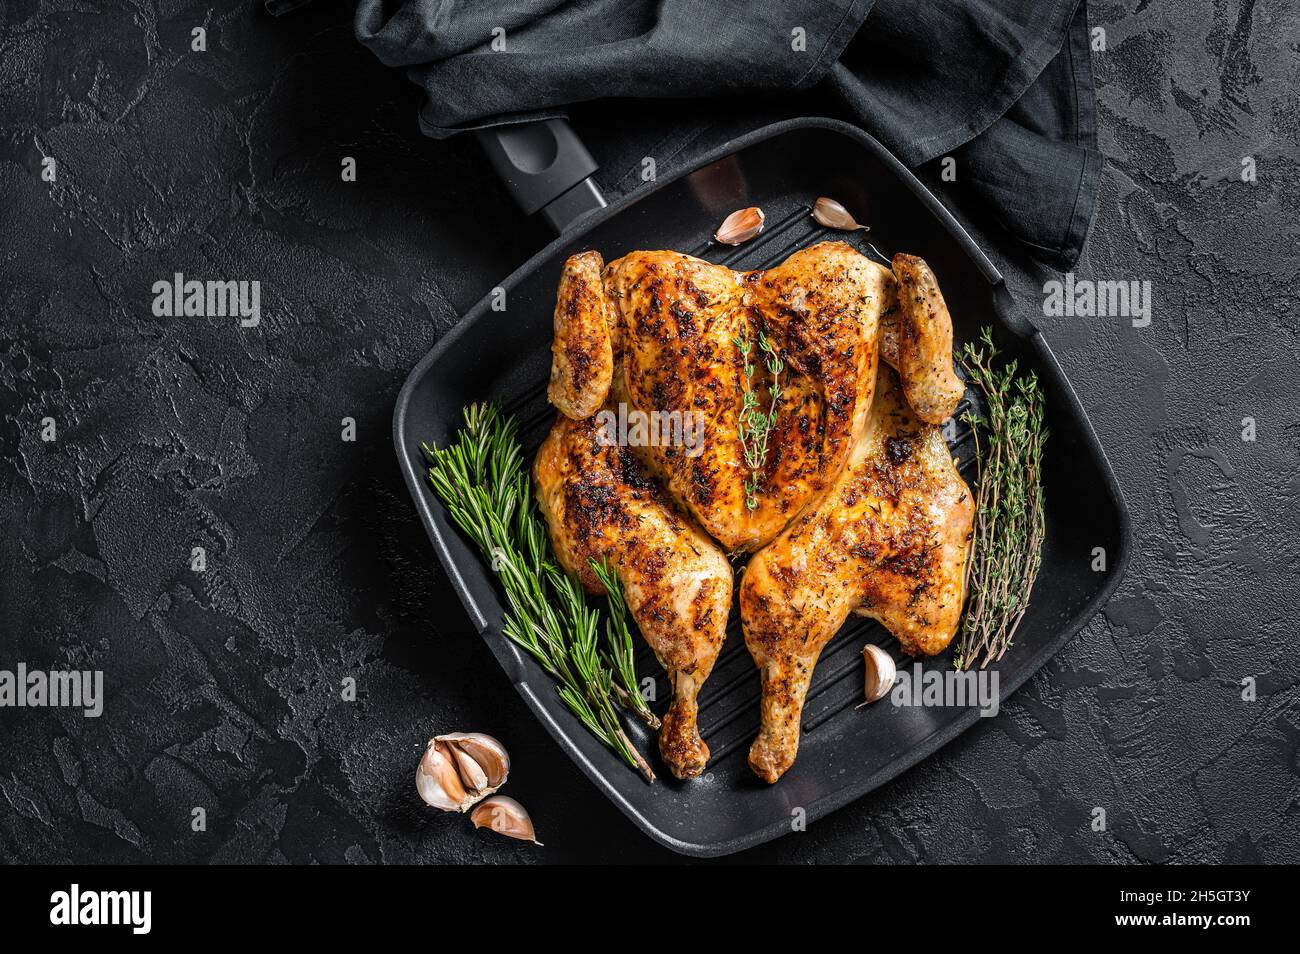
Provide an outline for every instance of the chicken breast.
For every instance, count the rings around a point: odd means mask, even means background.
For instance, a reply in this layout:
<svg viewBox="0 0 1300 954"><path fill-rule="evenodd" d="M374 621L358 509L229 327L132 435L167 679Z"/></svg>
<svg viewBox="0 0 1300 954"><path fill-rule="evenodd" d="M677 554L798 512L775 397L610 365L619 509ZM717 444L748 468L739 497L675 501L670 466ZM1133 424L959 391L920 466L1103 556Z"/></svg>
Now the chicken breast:
<svg viewBox="0 0 1300 954"><path fill-rule="evenodd" d="M703 432L699 449L664 444L634 449L671 495L728 552L752 551L771 539L836 477L865 421L874 382L878 320L884 302L892 296L891 273L839 241L800 250L772 270L739 273L672 251L633 252L606 267L605 284L614 314L616 363L611 400L648 413L695 415ZM764 413L771 408L770 388L777 383L758 342L762 335L784 366L779 378L780 398L758 478L753 510L747 504L744 486L751 476L739 430L742 391L751 389ZM557 313L588 315L595 309L563 302L568 290L562 283ZM741 341L749 341L748 375ZM582 336L565 330L565 341Z"/></svg>

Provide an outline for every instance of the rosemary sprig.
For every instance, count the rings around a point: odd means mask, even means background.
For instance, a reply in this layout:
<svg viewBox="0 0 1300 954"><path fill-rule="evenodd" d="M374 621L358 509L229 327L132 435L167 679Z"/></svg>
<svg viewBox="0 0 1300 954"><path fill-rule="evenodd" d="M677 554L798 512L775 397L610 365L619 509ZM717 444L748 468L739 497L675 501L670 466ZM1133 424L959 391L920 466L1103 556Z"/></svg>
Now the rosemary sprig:
<svg viewBox="0 0 1300 954"><path fill-rule="evenodd" d="M464 410L465 425L446 449L422 445L429 464L428 479L453 520L490 562L506 594L508 606L503 623L503 633L530 654L557 683L560 697L592 733L651 782L655 774L625 733L613 701L616 682L598 650L598 611L589 607L578 581L562 571L553 558L544 525L531 496L529 475L517 436L517 422L493 404L473 404Z"/></svg>
<svg viewBox="0 0 1300 954"><path fill-rule="evenodd" d="M974 430L979 473L972 547L965 574L969 599L954 663L958 669L967 669L982 657L981 668L1002 658L1013 643L1040 567L1045 528L1041 473L1043 445L1049 436L1044 424L1044 395L1034 373L1019 375L1016 360L999 366L990 328L984 328L979 349L968 343L958 356L969 381L982 391L988 415L984 420L969 412L963 418ZM981 429L986 436L983 448L980 442Z"/></svg>
<svg viewBox="0 0 1300 954"><path fill-rule="evenodd" d="M753 385L755 367L751 360L754 344L747 327L732 341L741 353L743 362L742 395L742 406L738 416L738 436L742 446L743 456L750 473L744 485L746 507L751 512L757 508L757 495L762 470L766 460L769 435L776 422L778 405L781 394L780 375L784 366L769 338L760 329L757 341L759 350L766 356L764 360L773 382L768 386L769 406L767 412L763 411Z"/></svg>
<svg viewBox="0 0 1300 954"><path fill-rule="evenodd" d="M614 687L620 705L635 715L654 731L662 727L660 720L652 711L641 693L635 670L632 636L627 621L628 614L621 584L610 565L592 559L589 564L605 588L609 613L606 622L606 634L609 666L617 678Z"/></svg>

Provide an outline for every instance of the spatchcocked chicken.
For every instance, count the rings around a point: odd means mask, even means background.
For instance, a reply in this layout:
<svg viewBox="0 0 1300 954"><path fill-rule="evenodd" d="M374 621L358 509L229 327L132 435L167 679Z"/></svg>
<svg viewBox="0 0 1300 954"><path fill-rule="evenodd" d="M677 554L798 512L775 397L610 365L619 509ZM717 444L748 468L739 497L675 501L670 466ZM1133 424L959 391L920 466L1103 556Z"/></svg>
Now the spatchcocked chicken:
<svg viewBox="0 0 1300 954"><path fill-rule="evenodd" d="M852 611L877 619L912 653L940 653L957 631L972 515L970 494L954 465L938 428L953 412L965 388L952 369L952 323L933 273L921 259L898 254L888 270L839 241L803 249L772 269L741 273L672 251L634 252L606 265L594 250L574 255L564 264L556 307L550 399L561 412L534 465L536 491L558 559L593 594L602 590L588 560L608 560L626 591L629 610L671 679L673 698L660 734L660 755L678 778L700 775L710 754L697 728L697 698L723 643L733 587L730 557L750 555L739 592L746 643L762 674L762 724L749 761L757 775L774 783L794 762L804 699L819 652ZM693 419L696 441L613 441L596 419L618 411Z"/></svg>

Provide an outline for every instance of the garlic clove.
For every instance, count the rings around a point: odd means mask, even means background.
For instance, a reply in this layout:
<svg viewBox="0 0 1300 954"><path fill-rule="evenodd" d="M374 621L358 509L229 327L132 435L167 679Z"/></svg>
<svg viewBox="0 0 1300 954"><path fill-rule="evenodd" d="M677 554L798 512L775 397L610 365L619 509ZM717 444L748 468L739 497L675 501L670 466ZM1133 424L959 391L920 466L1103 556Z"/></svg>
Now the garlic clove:
<svg viewBox="0 0 1300 954"><path fill-rule="evenodd" d="M487 774L477 761L456 744L448 742L447 746L455 760L457 768L467 791L473 795L485 794L489 786Z"/></svg>
<svg viewBox="0 0 1300 954"><path fill-rule="evenodd" d="M721 244L734 246L750 240L762 232L766 216L760 207L749 207L732 213L723 222L715 234L714 239Z"/></svg>
<svg viewBox="0 0 1300 954"><path fill-rule="evenodd" d="M507 796L494 796L478 804L471 813L470 818L476 828L487 827L501 835L542 845L536 839L534 827L527 812L519 802Z"/></svg>
<svg viewBox="0 0 1300 954"><path fill-rule="evenodd" d="M843 205L835 200L823 196L817 199L812 210L812 217L822 226L845 231L868 230L868 226L858 224Z"/></svg>
<svg viewBox="0 0 1300 954"><path fill-rule="evenodd" d="M416 785L419 795L427 804L444 811L464 811L470 802L454 760L447 747L431 739L417 767L416 776Z"/></svg>
<svg viewBox="0 0 1300 954"><path fill-rule="evenodd" d="M450 743L476 763L486 776L486 784L483 788L489 793L498 789L506 780L510 766L509 756L503 745L492 736L482 733L456 733L438 737Z"/></svg>
<svg viewBox="0 0 1300 954"><path fill-rule="evenodd" d="M865 703L874 702L888 694L896 679L896 668L893 658L881 648L873 644L865 644L863 652L866 673L865 678Z"/></svg>

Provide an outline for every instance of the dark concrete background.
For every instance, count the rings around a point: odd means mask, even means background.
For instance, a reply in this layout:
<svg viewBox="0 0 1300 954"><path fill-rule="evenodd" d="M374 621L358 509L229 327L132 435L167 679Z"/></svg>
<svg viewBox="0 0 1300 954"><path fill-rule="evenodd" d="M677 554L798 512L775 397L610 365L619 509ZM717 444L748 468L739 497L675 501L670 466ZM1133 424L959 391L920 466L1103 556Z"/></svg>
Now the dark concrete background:
<svg viewBox="0 0 1300 954"><path fill-rule="evenodd" d="M483 169L472 141L426 142L415 131L416 91L354 44L344 2L324 2L277 21L240 0L129 5L11 0L0 9L0 489L0 667L104 669L107 700L99 720L64 710L0 710L0 858L23 861L658 861L676 858L645 839L581 777L533 721L475 636L438 567L399 480L388 439L392 402L407 371L467 307L547 239L539 224L522 222ZM1106 170L1100 209L1078 276L1153 282L1154 317L1143 330L1121 319L1038 319L1088 407L1134 511L1136 556L1116 599L1001 712L896 781L809 829L740 856L749 861L1300 861L1297 581L1300 560L1297 282L1300 269L1300 14L1284 0L1093 3L1108 49L1094 54ZM487 730L507 740L516 764L508 790L532 810L546 849L510 844L421 805L411 778L424 739L450 728ZM677 156L787 111L825 112L820 103L653 107L614 121L592 108L576 113L612 194L632 187L638 157L655 154L664 173ZM262 281L262 327L243 331L231 320L153 318L150 286L171 273ZM1005 253L998 260L1026 308L1037 309L1047 272ZM986 247L1007 249L1004 237L974 220ZM207 572L188 570L191 546L207 548ZM340 182L341 157L357 158L358 182ZM192 27L207 27L208 52L190 51ZM343 416L357 419L357 443L339 440ZM357 679L358 702L340 700L340 679ZM191 832L192 807L206 807L208 831ZM1240 181L1242 157L1255 157L1258 182ZM41 181L42 156L58 160L57 182ZM1240 699L1244 677L1256 677L1258 701ZM1107 809L1107 832L1088 827L1096 806ZM57 421L57 441L39 439L44 417ZM1241 440L1242 418L1257 421L1257 441Z"/></svg>

